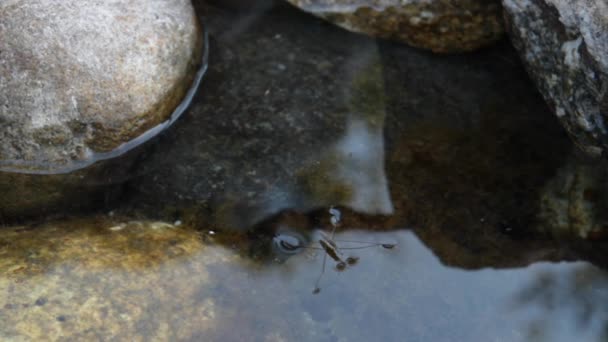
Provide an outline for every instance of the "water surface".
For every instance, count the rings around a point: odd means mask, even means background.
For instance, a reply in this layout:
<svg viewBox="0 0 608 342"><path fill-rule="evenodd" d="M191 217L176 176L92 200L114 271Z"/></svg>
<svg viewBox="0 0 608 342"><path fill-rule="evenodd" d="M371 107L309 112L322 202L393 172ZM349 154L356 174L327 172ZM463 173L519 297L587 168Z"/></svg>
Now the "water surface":
<svg viewBox="0 0 608 342"><path fill-rule="evenodd" d="M282 4L263 12L239 15L225 10L200 8L201 19L207 23L211 36L209 70L188 111L146 151L127 178L120 200L103 203L92 213L49 217L0 229L0 294L0 340L361 341L602 341L608 337L605 225L606 167L580 157L530 81L508 42L468 55L441 56L347 32ZM334 242L340 258L357 257L356 262L340 271L318 241ZM276 249L276 238L288 235L288 245Z"/></svg>

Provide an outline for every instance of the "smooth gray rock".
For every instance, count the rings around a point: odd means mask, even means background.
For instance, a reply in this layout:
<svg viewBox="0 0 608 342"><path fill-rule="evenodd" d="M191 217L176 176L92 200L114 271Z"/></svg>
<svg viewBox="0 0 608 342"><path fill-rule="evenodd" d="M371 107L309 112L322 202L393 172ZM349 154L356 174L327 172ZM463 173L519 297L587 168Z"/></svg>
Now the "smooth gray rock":
<svg viewBox="0 0 608 342"><path fill-rule="evenodd" d="M608 127L606 121L608 117L608 3L602 0L580 0L576 1L562 0L503 0L508 31L528 70L549 105L573 138L577 145L589 154L597 156L605 154L608 147Z"/></svg>
<svg viewBox="0 0 608 342"><path fill-rule="evenodd" d="M224 8L228 8L232 10L243 11L251 11L255 12L267 9L272 6L274 0L194 0L194 3L202 3L209 2L210 4Z"/></svg>
<svg viewBox="0 0 608 342"><path fill-rule="evenodd" d="M205 70L203 58L205 42L190 0L151 1L141 0L117 1L85 1L13 0L0 2L0 194L0 221L12 221L23 218L103 206L117 197L122 182L126 180L139 149L135 148L171 124L182 113L193 94Z"/></svg>
<svg viewBox="0 0 608 342"><path fill-rule="evenodd" d="M0 170L47 172L69 169L120 149L126 143L167 120L191 86L200 63L203 39L190 0L151 1L147 0L112 1L87 1L11 0L0 2L0 166Z"/></svg>

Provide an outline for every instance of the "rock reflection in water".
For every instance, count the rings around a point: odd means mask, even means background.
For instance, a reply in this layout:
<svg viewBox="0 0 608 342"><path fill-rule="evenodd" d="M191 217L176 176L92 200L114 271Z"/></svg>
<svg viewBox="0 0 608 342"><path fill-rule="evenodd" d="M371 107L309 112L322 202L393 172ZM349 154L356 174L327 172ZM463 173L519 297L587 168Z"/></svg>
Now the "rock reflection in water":
<svg viewBox="0 0 608 342"><path fill-rule="evenodd" d="M466 271L445 266L409 231L382 232L344 231L335 236L338 246L348 246L344 241L395 242L397 247L389 250L379 247L343 251L359 261L341 272L328 267L321 280L322 291L316 295L310 294L321 271L323 251L308 249L281 262L258 263L239 255L237 250L260 243L244 236L230 239L220 233L202 238L199 232L188 227L159 222L128 221L117 218L99 218L95 221L77 220L50 223L31 230L27 227L10 227L0 231L0 290L5 296L0 297L0 340L49 339L62 339L226 341L249 340L272 341L336 341L405 340L412 341L525 341L529 336L527 328L542 316L544 330L560 332L557 337L564 341L580 340L580 336L596 338L601 331L589 329L583 332L552 312L572 310L588 322L605 321L606 274L585 263L540 263L519 269ZM224 247L213 241L232 241ZM514 299L523 306L514 308Z"/></svg>

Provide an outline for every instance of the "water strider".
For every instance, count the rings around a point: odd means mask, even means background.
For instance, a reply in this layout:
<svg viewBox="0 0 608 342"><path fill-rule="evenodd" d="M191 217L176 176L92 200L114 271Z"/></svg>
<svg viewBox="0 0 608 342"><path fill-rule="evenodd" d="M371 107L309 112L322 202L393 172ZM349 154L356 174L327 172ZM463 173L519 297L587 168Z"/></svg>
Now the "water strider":
<svg viewBox="0 0 608 342"><path fill-rule="evenodd" d="M292 232L282 232L276 235L273 240L274 246L280 251L288 255L292 255L298 253L303 249L315 249L324 251L321 272L315 283L315 287L312 294L318 294L321 290L319 286L320 281L324 273L328 256L336 262L335 267L336 271L344 271L347 267L356 265L359 261L359 257L350 255L345 257L343 250L348 250L363 249L378 246L387 249L392 249L397 245L392 243L381 243L347 240L339 240L335 239L335 232L341 223L341 212L336 208L332 206L329 210L330 220L332 227L331 233L327 233L321 230L316 231L318 236L316 240L320 247L308 245L303 237ZM338 246L337 242L348 243L352 245L344 247Z"/></svg>

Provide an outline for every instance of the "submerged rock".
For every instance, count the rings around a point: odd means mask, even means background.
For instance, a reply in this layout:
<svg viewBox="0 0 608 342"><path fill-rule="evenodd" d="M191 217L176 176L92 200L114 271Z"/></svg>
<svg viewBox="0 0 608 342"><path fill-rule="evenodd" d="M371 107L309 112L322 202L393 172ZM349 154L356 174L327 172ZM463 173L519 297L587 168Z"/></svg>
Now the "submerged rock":
<svg viewBox="0 0 608 342"><path fill-rule="evenodd" d="M352 31L365 33L377 37L404 42L413 46L431 50L435 52L448 53L470 51L492 43L501 37L504 31L502 22L500 1L492 0L433 0L429 1L411 0L287 0L306 11L326 19Z"/></svg>
<svg viewBox="0 0 608 342"><path fill-rule="evenodd" d="M203 292L203 287L209 284L208 267L213 264L231 262L231 256L220 253L206 253L206 258L189 260L204 248L195 231L181 228L164 222L142 221L124 221L100 217L96 219L55 222L34 228L25 226L5 228L0 232L0 288L3 294L0 304L0 339L59 340L67 337L78 340L105 339L134 340L140 339L183 340L196 339L190 334L208 331L216 326L216 299L212 295L213 287Z"/></svg>
<svg viewBox="0 0 608 342"><path fill-rule="evenodd" d="M378 50L373 40L328 26L322 26L320 21L303 14L289 6L265 13L262 18L254 21L230 14L218 14L209 22L210 34L218 40L206 81L213 85L196 97L189 111L171 131L161 137L157 146L142 163L136 178L129 185L132 206L156 217L163 212L170 215L171 208L196 211L223 227L246 229L285 209L308 210L335 205L342 205L370 214L391 214L393 209L384 172L384 141L382 136L385 112L383 72ZM321 42L311 28L327 36Z"/></svg>
<svg viewBox="0 0 608 342"><path fill-rule="evenodd" d="M116 162L94 163L123 155L155 135L174 121L183 112L204 72L203 50L204 40L190 1L150 1L139 0L118 4L102 2L92 5L86 1L35 1L0 2L0 136L0 220L10 220L23 216L45 215L63 209L88 207L92 204L112 200L119 184L125 180L132 164L133 154Z"/></svg>
<svg viewBox="0 0 608 342"><path fill-rule="evenodd" d="M552 110L566 128L578 146L588 154L598 156L606 153L608 146L608 63L608 8L604 0L566 1L562 0L531 0L527 1L503 0L508 29L512 39L531 75Z"/></svg>
<svg viewBox="0 0 608 342"><path fill-rule="evenodd" d="M45 219L49 217L93 209L102 210L112 204L121 196L123 185L131 176L133 164L142 150L138 149L114 159L100 162L88 167L66 174L32 174L0 172L0 223L13 222L39 218Z"/></svg>
<svg viewBox="0 0 608 342"><path fill-rule="evenodd" d="M377 41L327 25L290 7L278 7L251 20L229 13L217 14L209 24L217 45L206 81L213 85L195 99L190 111L173 129L164 134L127 187L130 198L118 210L129 215L132 210L147 216L171 220L180 219L202 227L260 229L277 224L273 219L277 213L292 211L304 214L333 206L352 209L342 217L345 226L384 229L412 226L427 243L436 243L444 263L480 267L489 265L514 266L545 252L548 237L538 233L540 198L546 183L566 160L571 147L567 137L531 83L513 48L505 43L486 50L465 55L439 56L398 44ZM516 251L520 258L503 259L502 255ZM303 224L310 230L320 223L314 220ZM353 213L379 216L359 218Z"/></svg>
<svg viewBox="0 0 608 342"><path fill-rule="evenodd" d="M283 261L267 260L256 262L238 253L249 244L255 250L271 247L250 234L238 234L231 239L221 233L206 234L183 224L99 216L92 218L55 221L36 226L13 226L0 229L0 336L3 341L41 340L50 341L78 340L181 341L336 341L400 340L406 330L414 340L452 340L456 332L465 340L491 340L499 332L509 341L518 339L527 320L505 319L505 312L513 312L513 295L523 292L516 304L527 306L560 288L555 283L541 282L542 286L525 286L538 277L541 281L553 270L587 298L561 292L567 300L560 309L599 309L605 302L605 273L586 263L529 264L544 259L535 245L529 258L523 259L521 250L511 249L501 255L501 260L485 260L492 267L495 261L518 260L517 265L530 267L471 271L445 266L433 253L452 254L451 246L419 241L411 232L400 230L381 233L358 231L338 232L334 239L344 256L358 259L339 272L321 250L307 249ZM392 250L376 246L360 249L348 248L364 245L355 241L397 244ZM563 277L581 266L588 270L584 276ZM583 322L606 318L586 314ZM478 329L480 321L485 322L483 333ZM477 259L484 259L487 254L477 254ZM563 327L565 321L559 320L556 326ZM453 322L459 316L467 316L461 321ZM550 297L563 303L563 297Z"/></svg>
<svg viewBox="0 0 608 342"><path fill-rule="evenodd" d="M605 239L608 235L608 169L605 163L572 157L570 161L560 169L556 176L548 182L542 195L539 215L543 230L556 236L575 236L590 239Z"/></svg>

